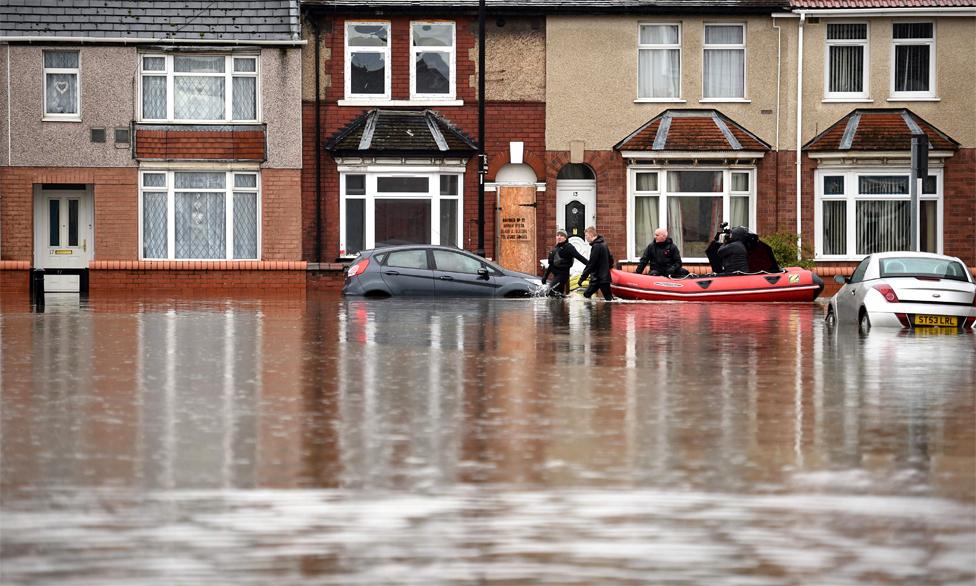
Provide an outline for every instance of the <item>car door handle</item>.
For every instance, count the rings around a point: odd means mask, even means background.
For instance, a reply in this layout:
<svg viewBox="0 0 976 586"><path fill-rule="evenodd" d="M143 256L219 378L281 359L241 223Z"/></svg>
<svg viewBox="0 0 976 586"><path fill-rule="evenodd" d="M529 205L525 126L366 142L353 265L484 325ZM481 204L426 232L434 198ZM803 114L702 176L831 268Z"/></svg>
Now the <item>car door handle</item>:
<svg viewBox="0 0 976 586"><path fill-rule="evenodd" d="M451 281L452 281L455 279L451 276L446 275L438 277L440 280Z"/></svg>
<svg viewBox="0 0 976 586"><path fill-rule="evenodd" d="M400 274L398 271L385 271L384 274L394 276L396 276Z"/></svg>

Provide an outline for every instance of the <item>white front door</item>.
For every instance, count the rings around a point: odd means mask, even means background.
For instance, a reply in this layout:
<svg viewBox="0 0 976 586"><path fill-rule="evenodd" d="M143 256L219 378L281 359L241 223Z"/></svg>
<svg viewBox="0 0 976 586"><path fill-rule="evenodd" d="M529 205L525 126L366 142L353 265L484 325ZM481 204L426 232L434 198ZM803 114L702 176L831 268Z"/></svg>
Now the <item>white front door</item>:
<svg viewBox="0 0 976 586"><path fill-rule="evenodd" d="M86 269L92 253L93 237L93 224L91 198L89 190L42 190L36 201L35 210L35 267L47 269Z"/></svg>
<svg viewBox="0 0 976 586"><path fill-rule="evenodd" d="M566 230L570 238L575 237L584 238L584 231L586 227L596 225L596 186L594 180L557 180L556 212L556 228Z"/></svg>

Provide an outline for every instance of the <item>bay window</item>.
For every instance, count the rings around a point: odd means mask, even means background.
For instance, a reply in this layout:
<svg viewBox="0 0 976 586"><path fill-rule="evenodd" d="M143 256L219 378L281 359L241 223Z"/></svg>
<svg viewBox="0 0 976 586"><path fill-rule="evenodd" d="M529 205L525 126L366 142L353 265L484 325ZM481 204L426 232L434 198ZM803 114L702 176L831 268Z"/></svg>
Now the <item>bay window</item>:
<svg viewBox="0 0 976 586"><path fill-rule="evenodd" d="M894 23L892 31L893 45L893 64L892 97L903 98L934 97L934 63L935 55L933 23Z"/></svg>
<svg viewBox="0 0 976 586"><path fill-rule="evenodd" d="M258 89L258 60L257 56L205 55L141 55L141 119L145 121L236 122L256 122L259 116Z"/></svg>
<svg viewBox="0 0 976 586"><path fill-rule="evenodd" d="M879 252L910 249L911 235L910 175L907 169L856 170L828 170L817 171L817 212L815 217L817 233L816 252L818 258L852 259ZM941 252L941 232L942 178L941 171L936 171L924 179L919 197L919 247L922 252Z"/></svg>
<svg viewBox="0 0 976 586"><path fill-rule="evenodd" d="M359 98L390 99L390 24L383 22L348 22L345 26L345 98Z"/></svg>
<svg viewBox="0 0 976 586"><path fill-rule="evenodd" d="M411 99L440 98L454 99L455 94L455 24L450 22L411 22Z"/></svg>
<svg viewBox="0 0 976 586"><path fill-rule="evenodd" d="M638 51L638 99L655 100L678 100L680 96L681 66L681 41L680 26L676 24L642 24L639 28Z"/></svg>
<svg viewBox="0 0 976 586"><path fill-rule="evenodd" d="M422 172L382 173L350 170L340 174L340 219L340 256L351 256L362 250L384 245L415 243L460 246L463 175L459 172Z"/></svg>
<svg viewBox="0 0 976 586"><path fill-rule="evenodd" d="M231 259L254 260L259 259L260 239L260 201L259 174L255 172L189 171L148 170L141 172L140 211L141 259L161 259L224 260Z"/></svg>
<svg viewBox="0 0 976 586"><path fill-rule="evenodd" d="M724 25L705 25L704 31L703 98L708 99L745 99L745 25Z"/></svg>
<svg viewBox="0 0 976 586"><path fill-rule="evenodd" d="M80 120L80 94L79 85L80 63L80 55L78 51L45 51L43 55L44 75L44 118L50 120Z"/></svg>
<svg viewBox="0 0 976 586"><path fill-rule="evenodd" d="M636 259L653 239L653 231L659 227L666 227L670 236L686 260L705 261L705 250L722 222L749 227L753 226L752 211L754 196L753 182L754 169L716 169L646 168L635 167L630 169L630 198L628 258Z"/></svg>
<svg viewBox="0 0 976 586"><path fill-rule="evenodd" d="M828 99L866 99L868 95L868 25L864 23L836 23L827 25L826 50L826 90L825 94Z"/></svg>

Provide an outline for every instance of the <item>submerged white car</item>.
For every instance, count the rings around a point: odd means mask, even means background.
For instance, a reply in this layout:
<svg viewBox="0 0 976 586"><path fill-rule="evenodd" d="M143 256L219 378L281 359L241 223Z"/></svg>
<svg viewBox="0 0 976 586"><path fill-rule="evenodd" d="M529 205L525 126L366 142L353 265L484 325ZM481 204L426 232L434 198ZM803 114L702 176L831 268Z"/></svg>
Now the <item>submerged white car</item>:
<svg viewBox="0 0 976 586"><path fill-rule="evenodd" d="M961 329L972 329L976 318L976 287L973 276L963 262L958 258L928 253L904 252L885 252L871 255L862 260L850 277L835 277L843 286L829 302L826 315L827 322L850 321L858 323L863 332L877 326L909 328L936 327Z"/></svg>

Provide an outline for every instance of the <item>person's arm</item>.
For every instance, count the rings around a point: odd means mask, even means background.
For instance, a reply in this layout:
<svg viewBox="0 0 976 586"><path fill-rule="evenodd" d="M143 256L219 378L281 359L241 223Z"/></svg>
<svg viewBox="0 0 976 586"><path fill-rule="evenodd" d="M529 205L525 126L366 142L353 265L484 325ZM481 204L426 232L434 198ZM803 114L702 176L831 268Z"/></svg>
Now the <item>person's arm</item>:
<svg viewBox="0 0 976 586"><path fill-rule="evenodd" d="M676 245L672 244L673 252L673 257L671 267L672 270L676 270L682 268L683 262L680 255L680 252Z"/></svg>
<svg viewBox="0 0 976 586"><path fill-rule="evenodd" d="M652 250L650 244L645 250L641 258L640 259L635 272L641 275L645 267L649 264Z"/></svg>
<svg viewBox="0 0 976 586"><path fill-rule="evenodd" d="M579 282L582 282L586 280L590 274L594 272L594 266L597 255L591 250L590 258L586 261L586 265L579 278Z"/></svg>
<svg viewBox="0 0 976 586"><path fill-rule="evenodd" d="M548 277L551 272L552 268L554 254L551 250L548 256L548 262L543 274L541 278L542 283L546 283Z"/></svg>
<svg viewBox="0 0 976 586"><path fill-rule="evenodd" d="M572 251L572 255L574 259L579 261L585 264L588 263L588 259L581 254L573 245L569 245Z"/></svg>

